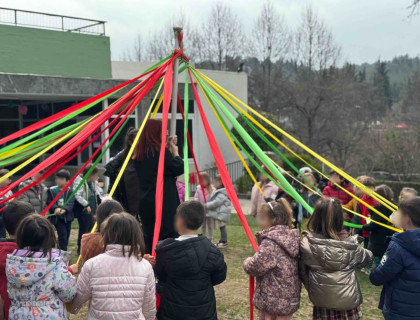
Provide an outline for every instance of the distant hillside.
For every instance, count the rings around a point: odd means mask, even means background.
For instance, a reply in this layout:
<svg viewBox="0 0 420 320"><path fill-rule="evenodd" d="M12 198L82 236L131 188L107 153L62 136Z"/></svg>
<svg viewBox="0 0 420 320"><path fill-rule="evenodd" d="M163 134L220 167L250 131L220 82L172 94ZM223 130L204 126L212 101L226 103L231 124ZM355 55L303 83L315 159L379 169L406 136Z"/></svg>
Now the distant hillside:
<svg viewBox="0 0 420 320"><path fill-rule="evenodd" d="M403 90L406 85L408 79L412 76L414 72L420 70L420 56L415 57L411 57L407 55L396 57L389 61L385 61L387 65L388 74L390 79L392 95L394 100L398 100ZM356 65L356 70L359 71L366 70L366 81L372 82L375 68L375 63L364 63L360 65Z"/></svg>

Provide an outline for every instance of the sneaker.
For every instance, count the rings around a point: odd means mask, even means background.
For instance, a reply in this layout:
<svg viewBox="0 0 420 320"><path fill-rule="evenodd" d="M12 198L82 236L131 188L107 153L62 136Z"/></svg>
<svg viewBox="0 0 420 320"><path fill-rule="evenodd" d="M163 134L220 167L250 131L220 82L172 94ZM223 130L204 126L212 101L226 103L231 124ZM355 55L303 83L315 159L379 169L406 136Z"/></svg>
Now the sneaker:
<svg viewBox="0 0 420 320"><path fill-rule="evenodd" d="M228 243L226 242L219 241L219 243L217 245L218 248L224 248L228 247Z"/></svg>

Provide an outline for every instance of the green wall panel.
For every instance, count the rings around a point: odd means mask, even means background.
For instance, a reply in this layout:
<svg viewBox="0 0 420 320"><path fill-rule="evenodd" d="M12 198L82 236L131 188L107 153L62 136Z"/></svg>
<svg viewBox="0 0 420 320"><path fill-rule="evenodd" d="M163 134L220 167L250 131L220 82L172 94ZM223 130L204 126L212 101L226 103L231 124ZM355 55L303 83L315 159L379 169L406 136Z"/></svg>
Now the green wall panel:
<svg viewBox="0 0 420 320"><path fill-rule="evenodd" d="M13 73L25 73L71 77L112 78L111 70L110 41L109 37L57 31L39 29L5 25L0 25L0 72Z"/></svg>

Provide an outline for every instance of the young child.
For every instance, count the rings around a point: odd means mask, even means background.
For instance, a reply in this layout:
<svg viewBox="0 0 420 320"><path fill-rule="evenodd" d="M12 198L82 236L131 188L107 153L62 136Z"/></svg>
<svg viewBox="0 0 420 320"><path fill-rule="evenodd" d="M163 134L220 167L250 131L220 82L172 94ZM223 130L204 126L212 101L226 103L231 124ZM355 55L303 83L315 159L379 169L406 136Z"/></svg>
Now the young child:
<svg viewBox="0 0 420 320"><path fill-rule="evenodd" d="M24 201L30 203L34 208L36 212L40 214L46 206L47 196L47 188L42 179L35 185L30 188L18 197L18 200ZM37 181L43 175L44 171L42 171L35 174L32 178L25 181L19 184L19 191L33 182L33 181Z"/></svg>
<svg viewBox="0 0 420 320"><path fill-rule="evenodd" d="M95 213L96 209L98 205L98 198L103 194L103 190L99 187L97 181L99 177L97 167L95 167L83 185L80 187L75 195L75 207L82 209L78 213L79 232L78 235L78 253L80 253L81 238L83 234L91 232L94 224L93 217ZM76 178L73 184L73 189L76 189L81 182L84 176L85 176L92 166L92 164L88 164L83 171L83 175Z"/></svg>
<svg viewBox="0 0 420 320"><path fill-rule="evenodd" d="M177 180L176 183L178 195L181 203L185 202L185 183L179 180Z"/></svg>
<svg viewBox="0 0 420 320"><path fill-rule="evenodd" d="M354 194L354 190L351 188L350 183L346 181L343 177L336 172L335 171L331 171L328 184L323 190L323 195L326 197L335 198L340 200L343 205L347 204L352 198L350 195L343 190L336 186L336 184L341 186L343 188L349 192Z"/></svg>
<svg viewBox="0 0 420 320"><path fill-rule="evenodd" d="M400 221L404 232L394 234L384 255L379 266L370 273L370 281L377 286L383 285L379 308L381 309L386 320L395 319L420 319L420 308L418 307L420 299L420 197L403 200L399 205Z"/></svg>
<svg viewBox="0 0 420 320"><path fill-rule="evenodd" d="M216 190L212 193L209 201L204 206L207 210L207 217L214 218L214 228L220 229L221 237L220 242L216 245L220 248L226 248L228 245L228 238L227 234L226 223L229 222L231 213L231 202L224 187L223 183L221 179L220 175L217 175L214 181L214 186Z"/></svg>
<svg viewBox="0 0 420 320"><path fill-rule="evenodd" d="M314 211L308 222L308 232L304 232L300 245L300 269L301 279L307 289L309 298L313 304L313 320L356 320L362 317L360 306L363 300L355 269L368 266L372 263L373 257L372 253L359 245L358 236L347 237L347 232L343 230L343 220L342 207L339 200L330 198L321 198L315 206Z"/></svg>
<svg viewBox="0 0 420 320"><path fill-rule="evenodd" d="M127 213L119 213L111 215L101 226L101 231L105 252L87 261L84 265L77 281L77 294L72 304L72 313L78 313L85 302L91 300L87 319L135 319L154 320L156 315L155 280L152 265L143 258L145 247L143 235L139 224L133 216Z"/></svg>
<svg viewBox="0 0 420 320"><path fill-rule="evenodd" d="M74 219L73 206L74 208L74 198L71 198L65 207L64 205L71 195L73 190L70 186L51 207L50 210L50 214L55 215L48 217L57 230L59 247L62 250L67 251L68 244L70 235L72 222ZM68 183L70 179L70 174L68 170L62 169L56 173L55 180L56 186L52 187L48 189L47 198L47 205L49 205L53 200L61 191Z"/></svg>
<svg viewBox="0 0 420 320"><path fill-rule="evenodd" d="M263 190L264 195L262 195L257 185L254 185L251 192L251 210L250 214L255 217L256 217L258 209L260 209L262 204L267 201L274 201L278 193L278 187L266 176L269 174L268 170L263 166L267 173L260 173L259 178L259 187Z"/></svg>
<svg viewBox="0 0 420 320"><path fill-rule="evenodd" d="M386 238L393 235L394 231L384 227L372 222L363 225L363 230L370 231L370 236L369 240L368 249L372 251L374 258L374 267L378 266L386 249ZM381 185L375 188L375 192L381 196L389 201L393 202L393 191L389 186L385 185ZM371 219L384 224L388 224L388 221L383 218L375 212L371 211L370 213ZM388 217L392 214L392 211L383 205L375 207L376 210Z"/></svg>
<svg viewBox="0 0 420 320"><path fill-rule="evenodd" d="M5 227L2 221L2 217L3 213L1 211L0 213L0 238L5 238L6 236L6 232ZM4 189L9 186L12 181L10 177L0 182L0 192L3 192L3 188ZM0 178L1 178L6 175L10 171L6 169L0 169ZM9 197L13 194L12 191L8 191L4 196L0 198L0 200L3 200ZM2 209L8 203L6 202L2 204L0 204L0 209Z"/></svg>
<svg viewBox="0 0 420 320"><path fill-rule="evenodd" d="M124 209L121 204L117 200L110 199L101 203L98 207L96 211L96 217L97 227L96 232L91 233L87 233L82 236L81 243L81 258L84 264L88 260L104 252L103 239L101 233L101 226L106 219L110 216L115 213L123 213Z"/></svg>
<svg viewBox="0 0 420 320"><path fill-rule="evenodd" d="M3 221L6 229L9 235L9 239L4 238L0 239L0 295L3 301L3 308L0 308L0 315L3 315L4 319L9 319L9 309L11 303L7 292L6 261L7 255L13 253L13 251L17 249L17 245L15 239L15 235L18 224L27 216L35 213L34 208L28 203L16 200L7 204L3 211Z"/></svg>
<svg viewBox="0 0 420 320"><path fill-rule="evenodd" d="M400 203L404 200L406 200L414 198L417 196L417 192L414 188L404 187L400 192L398 200L398 203ZM391 214L390 218L395 226L395 227L400 228L401 228L401 224L399 220L399 212L397 211Z"/></svg>
<svg viewBox="0 0 420 320"><path fill-rule="evenodd" d="M364 175L356 178L357 181L373 191L375 190L376 186L376 182L374 178L369 176ZM359 200L353 197L348 203L343 205L343 208L346 208L357 213L361 213L361 207L365 205L359 203ZM361 189L354 185L354 194L358 197L356 198L362 199L365 195L364 202L368 199L367 203L372 202L372 205L377 205L373 198L367 197ZM343 210L344 220L348 222L353 222L357 224L361 224L360 221L360 217L355 216L350 212Z"/></svg>
<svg viewBox="0 0 420 320"><path fill-rule="evenodd" d="M163 287L160 293L161 298L159 310L157 316L158 320L217 320L216 301L213 286L221 283L225 280L227 268L222 253L204 236L197 236L197 231L202 224L205 216L204 207L197 201L193 200L180 205L177 210L175 226L180 238L163 240L156 248L156 262L154 270L159 282L159 286Z"/></svg>
<svg viewBox="0 0 420 320"><path fill-rule="evenodd" d="M204 206L210 199L212 193L216 190L211 183L210 175L206 172L201 172L201 176L204 188L204 195L202 190L201 185L198 185L195 193L194 200L198 201ZM207 236L208 234L208 239L213 242L213 233L214 219L210 217L205 217L203 224L201 227L202 235Z"/></svg>
<svg viewBox="0 0 420 320"><path fill-rule="evenodd" d="M26 320L31 319L68 319L64 303L71 302L76 293L76 281L70 271L78 271L77 265L71 266L69 271L67 267L68 256L66 252L54 249L57 242L53 227L47 218L37 215L29 215L21 221L16 232L17 250L7 256L6 271L8 286L8 291L11 302L9 314L10 319Z"/></svg>
<svg viewBox="0 0 420 320"><path fill-rule="evenodd" d="M254 304L259 311L259 319L264 320L288 320L292 318L292 314L297 311L299 307L301 286L298 273L298 263L300 236L298 230L294 228L292 217L292 210L286 199L282 198L277 202L263 203L257 215L257 220L260 226L263 230L255 235L259 244L258 252L253 257L247 258L244 262L244 269L247 274L256 277L256 289L254 295Z"/></svg>

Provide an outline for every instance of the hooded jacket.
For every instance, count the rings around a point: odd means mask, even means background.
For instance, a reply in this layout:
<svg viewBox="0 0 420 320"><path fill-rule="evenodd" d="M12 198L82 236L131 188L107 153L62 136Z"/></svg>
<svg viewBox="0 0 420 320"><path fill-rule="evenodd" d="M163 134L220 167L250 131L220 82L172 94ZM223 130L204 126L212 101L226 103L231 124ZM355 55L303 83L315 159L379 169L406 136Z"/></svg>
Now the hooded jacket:
<svg viewBox="0 0 420 320"><path fill-rule="evenodd" d="M80 187L77 191L74 197L75 197L75 202L77 202L82 208L86 208L89 204L88 198L88 194L89 190L88 189L87 182L85 182L85 184ZM99 187L98 183L95 181L94 183L96 200L102 196L104 195L104 194L103 190ZM73 190L75 190L81 182L83 178L80 174L74 181L72 186Z"/></svg>
<svg viewBox="0 0 420 320"><path fill-rule="evenodd" d="M213 286L222 283L226 277L227 267L222 253L204 236L200 236L182 241L178 241L174 239L167 239L158 244L156 248L156 258L155 273L159 281L159 285L162 286L160 306L157 316L158 320L217 320L216 303L215 295Z"/></svg>
<svg viewBox="0 0 420 320"><path fill-rule="evenodd" d="M8 284L8 292L11 302L11 307L9 313L10 319L16 320L45 319L68 319L65 303L71 302L76 294L76 280L67 269L67 265L68 257L66 252L54 250L51 259L48 257L41 257L42 253L35 253L33 257L25 257L27 250L18 250L7 256L6 272Z"/></svg>
<svg viewBox="0 0 420 320"><path fill-rule="evenodd" d="M269 183L264 184L261 188L264 194L264 198L263 196L259 190L257 185L254 185L251 192L251 210L250 214L255 217L260 208L261 204L265 203L265 199L268 199L275 200L276 197L278 193L278 187L271 181L267 182Z"/></svg>
<svg viewBox="0 0 420 320"><path fill-rule="evenodd" d="M155 289L155 282L152 265L144 259L139 260L136 256L124 256L122 252L122 245L114 244L106 246L106 252L95 257L87 261L84 265L78 278L77 289L77 294L72 305L72 313L77 313L85 302L91 299L87 320L154 320L156 312ZM130 249L126 247L126 252Z"/></svg>
<svg viewBox="0 0 420 320"><path fill-rule="evenodd" d="M194 200L196 200L200 202L200 203L204 205L205 204L209 201L211 197L211 192L210 194L207 188L204 189L204 196L202 190L201 185L198 185L194 196ZM216 189L212 186L211 187L213 193Z"/></svg>
<svg viewBox="0 0 420 320"><path fill-rule="evenodd" d="M347 204L350 200L351 201L352 197L343 190L334 185L331 181L329 181L327 186L323 189L323 196L332 198L339 199L343 205ZM341 186L349 192L353 194L354 194L354 191L350 185L350 183L344 181L341 185Z"/></svg>
<svg viewBox="0 0 420 320"><path fill-rule="evenodd" d="M298 229L291 229L287 226L281 225L277 225L256 234L257 239L259 244L258 251L253 257L247 258L244 262L244 269L247 274L256 277L256 287L253 300L257 309L276 316L290 315L297 311L299 307L301 286L298 273L298 263L300 236Z"/></svg>
<svg viewBox="0 0 420 320"><path fill-rule="evenodd" d="M356 275L355 268L362 268L371 264L373 259L372 253L359 245L357 236L349 237L342 241L325 238L321 235L304 231L304 236L300 244L301 255L300 259L300 270L301 278L308 292L309 297L314 306L334 310L345 311L353 309L359 306L363 301L362 295Z"/></svg>
<svg viewBox="0 0 420 320"><path fill-rule="evenodd" d="M42 213L42 212L46 206L47 196L47 187L43 184L38 185L41 189L40 193L39 195L36 189L36 185L30 188L25 192L18 197L18 200L26 202L31 204L37 213ZM20 190L32 183L32 179L29 179L19 184L19 190Z"/></svg>
<svg viewBox="0 0 420 320"><path fill-rule="evenodd" d="M211 194L210 201L209 199L206 206L207 210L207 216L227 223L230 219L231 213L231 202L228 196L225 188L221 188L216 190Z"/></svg>
<svg viewBox="0 0 420 320"><path fill-rule="evenodd" d="M7 291L6 263L7 255L13 253L14 250L18 248L15 241L11 239L1 239L0 242L0 295L4 302L3 310L0 310L0 314L3 311L5 320L9 319L9 315L10 301Z"/></svg>
<svg viewBox="0 0 420 320"><path fill-rule="evenodd" d="M391 239L387 250L383 257L380 265L371 272L370 276L370 280L375 286L383 285L379 307L382 311L386 320L409 320L420 319L420 310L419 306L420 302L420 230L411 230L393 235Z"/></svg>

